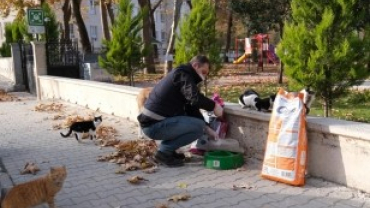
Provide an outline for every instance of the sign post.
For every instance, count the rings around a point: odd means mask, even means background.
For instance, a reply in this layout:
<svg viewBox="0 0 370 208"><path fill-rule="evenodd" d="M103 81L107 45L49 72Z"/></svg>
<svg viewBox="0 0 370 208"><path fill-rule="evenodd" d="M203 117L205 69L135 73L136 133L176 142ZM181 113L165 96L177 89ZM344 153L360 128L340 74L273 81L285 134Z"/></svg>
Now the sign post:
<svg viewBox="0 0 370 208"><path fill-rule="evenodd" d="M28 24L29 22L28 32L34 34L43 34L45 33L44 18L44 13L42 9L29 9L27 10Z"/></svg>

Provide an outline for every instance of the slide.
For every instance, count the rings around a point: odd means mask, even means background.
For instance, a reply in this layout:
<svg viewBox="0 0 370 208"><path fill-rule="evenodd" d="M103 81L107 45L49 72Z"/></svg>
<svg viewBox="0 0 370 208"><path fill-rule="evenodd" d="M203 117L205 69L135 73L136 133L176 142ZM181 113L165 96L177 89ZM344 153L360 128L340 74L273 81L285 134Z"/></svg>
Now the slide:
<svg viewBox="0 0 370 208"><path fill-rule="evenodd" d="M275 52L275 48L274 46L270 44L268 50L266 54L269 62L274 64L279 61L277 56Z"/></svg>
<svg viewBox="0 0 370 208"><path fill-rule="evenodd" d="M245 59L250 58L248 57L252 54L245 54L243 55L236 60L232 62L235 64L242 63Z"/></svg>

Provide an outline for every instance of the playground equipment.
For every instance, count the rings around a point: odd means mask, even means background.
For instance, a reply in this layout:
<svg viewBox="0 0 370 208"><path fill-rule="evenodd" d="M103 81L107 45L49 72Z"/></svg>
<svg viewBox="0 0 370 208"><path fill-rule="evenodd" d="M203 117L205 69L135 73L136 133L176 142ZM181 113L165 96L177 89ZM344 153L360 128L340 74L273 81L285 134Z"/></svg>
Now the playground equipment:
<svg viewBox="0 0 370 208"><path fill-rule="evenodd" d="M238 57L238 47L240 42L244 42L244 47L245 51L243 55L236 59L233 63L236 64L245 62L245 63L249 62L250 63L253 61L257 61L258 63L258 67L261 67L263 72L263 68L264 60L267 60L268 63L272 63L275 64L279 61L275 53L275 48L273 45L269 44L269 38L268 34L258 34L250 38L240 39L236 39L235 41L236 57ZM257 60L252 60L253 56L253 52L257 55L255 57Z"/></svg>

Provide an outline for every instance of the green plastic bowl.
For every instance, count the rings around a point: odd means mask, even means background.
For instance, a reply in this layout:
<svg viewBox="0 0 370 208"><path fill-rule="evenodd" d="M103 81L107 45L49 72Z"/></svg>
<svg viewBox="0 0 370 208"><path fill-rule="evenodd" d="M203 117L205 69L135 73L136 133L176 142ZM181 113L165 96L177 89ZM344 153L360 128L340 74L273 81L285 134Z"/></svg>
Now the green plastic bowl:
<svg viewBox="0 0 370 208"><path fill-rule="evenodd" d="M228 151L210 151L205 153L204 160L204 165L206 168L222 170L235 169L242 166L244 163L244 159L242 154Z"/></svg>

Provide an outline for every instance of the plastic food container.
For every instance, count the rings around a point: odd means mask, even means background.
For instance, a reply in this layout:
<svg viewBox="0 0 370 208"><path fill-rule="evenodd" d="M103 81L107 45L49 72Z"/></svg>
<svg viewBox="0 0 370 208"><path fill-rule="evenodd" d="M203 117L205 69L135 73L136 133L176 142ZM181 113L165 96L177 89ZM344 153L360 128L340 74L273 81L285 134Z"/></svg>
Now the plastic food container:
<svg viewBox="0 0 370 208"><path fill-rule="evenodd" d="M231 152L227 151L210 151L205 153L204 160L204 165L206 168L223 170L234 169L241 167L244 163L244 159L242 154L240 153Z"/></svg>

